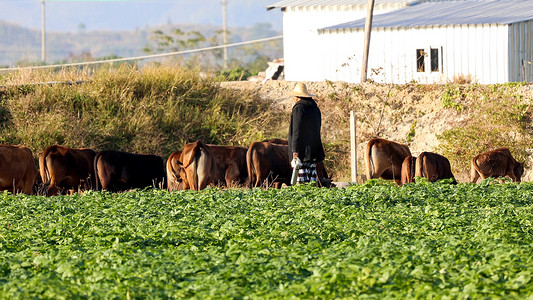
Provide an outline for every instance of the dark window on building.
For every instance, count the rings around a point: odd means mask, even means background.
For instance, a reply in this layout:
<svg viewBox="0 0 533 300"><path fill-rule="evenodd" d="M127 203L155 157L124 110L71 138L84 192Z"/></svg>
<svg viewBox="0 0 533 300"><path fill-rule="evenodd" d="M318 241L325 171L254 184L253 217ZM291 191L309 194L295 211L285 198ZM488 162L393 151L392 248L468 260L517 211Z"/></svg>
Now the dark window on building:
<svg viewBox="0 0 533 300"><path fill-rule="evenodd" d="M425 56L425 52L424 49L417 49L416 52L417 71L418 72L425 72L425 64L424 60Z"/></svg>
<svg viewBox="0 0 533 300"><path fill-rule="evenodd" d="M431 68L431 72L438 72L439 70L439 52L437 48L431 48L430 50Z"/></svg>

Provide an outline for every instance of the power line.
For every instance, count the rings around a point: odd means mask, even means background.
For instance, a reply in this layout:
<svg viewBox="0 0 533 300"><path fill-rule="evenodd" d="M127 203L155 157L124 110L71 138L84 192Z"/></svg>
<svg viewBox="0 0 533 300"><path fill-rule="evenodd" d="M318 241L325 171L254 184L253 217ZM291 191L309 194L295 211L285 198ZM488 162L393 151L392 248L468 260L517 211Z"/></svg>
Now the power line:
<svg viewBox="0 0 533 300"><path fill-rule="evenodd" d="M149 55L114 59L85 62L62 64L48 65L42 66L20 67L4 68L0 68L0 72L5 71L25 70L36 69L42 69L64 67L76 66L91 65L108 63L128 61L135 61L158 58L187 54L199 52L215 50L224 48L241 46L250 44L266 42L276 40L283 38L284 36L281 35L272 37L254 40L222 45L208 47L197 49L185 50L181 51Z"/></svg>

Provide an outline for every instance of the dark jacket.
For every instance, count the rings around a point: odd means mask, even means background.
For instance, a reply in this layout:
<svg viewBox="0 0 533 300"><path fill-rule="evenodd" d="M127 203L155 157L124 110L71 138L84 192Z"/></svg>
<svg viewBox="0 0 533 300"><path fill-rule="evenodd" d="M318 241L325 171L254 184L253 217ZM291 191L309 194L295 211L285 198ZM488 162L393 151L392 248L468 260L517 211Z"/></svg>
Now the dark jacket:
<svg viewBox="0 0 533 300"><path fill-rule="evenodd" d="M298 152L299 157L302 162L316 163L324 160L325 155L321 140L321 113L315 101L311 98L300 98L293 107L292 111L288 137L289 153L289 161L292 161L293 156L293 152Z"/></svg>

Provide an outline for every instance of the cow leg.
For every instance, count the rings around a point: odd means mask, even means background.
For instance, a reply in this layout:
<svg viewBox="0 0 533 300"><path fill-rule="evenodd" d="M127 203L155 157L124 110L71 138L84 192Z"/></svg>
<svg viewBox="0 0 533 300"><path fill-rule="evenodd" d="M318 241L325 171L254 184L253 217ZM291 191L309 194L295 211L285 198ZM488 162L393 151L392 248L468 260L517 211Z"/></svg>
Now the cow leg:
<svg viewBox="0 0 533 300"><path fill-rule="evenodd" d="M238 183L239 172L237 166L232 165L227 168L225 176L226 185L228 188L231 187L236 186Z"/></svg>
<svg viewBox="0 0 533 300"><path fill-rule="evenodd" d="M472 183L476 183L476 182L480 176L479 172L476 170L474 161L472 161L471 166L471 171L470 178Z"/></svg>
<svg viewBox="0 0 533 300"><path fill-rule="evenodd" d="M34 180L32 180L26 179L22 184L21 188L20 188L24 194L31 195L33 194L33 190Z"/></svg>
<svg viewBox="0 0 533 300"><path fill-rule="evenodd" d="M508 175L512 180L513 182L517 182L517 177L515 176L513 171L511 170L512 171L508 173Z"/></svg>
<svg viewBox="0 0 533 300"><path fill-rule="evenodd" d="M23 192L24 193L28 195L33 195L34 193L34 187L36 179L38 173L36 174L27 174L22 178L21 183L21 189Z"/></svg>

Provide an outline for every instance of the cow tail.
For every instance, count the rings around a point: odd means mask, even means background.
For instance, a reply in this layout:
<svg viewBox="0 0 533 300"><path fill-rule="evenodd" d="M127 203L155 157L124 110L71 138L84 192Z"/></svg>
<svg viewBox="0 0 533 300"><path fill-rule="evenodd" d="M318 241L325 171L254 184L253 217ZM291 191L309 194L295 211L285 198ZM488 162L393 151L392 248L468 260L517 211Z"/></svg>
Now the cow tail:
<svg viewBox="0 0 533 300"><path fill-rule="evenodd" d="M193 173L192 171L193 178L190 179L190 183L191 187L195 190L199 190L200 188L200 180L198 176L199 160L205 147L203 143L199 141L198 140L194 148L187 164L184 161L184 165L189 166L191 166L194 171Z"/></svg>
<svg viewBox="0 0 533 300"><path fill-rule="evenodd" d="M413 157L414 156L409 156L409 177L411 182L414 182L416 165L417 158Z"/></svg>
<svg viewBox="0 0 533 300"><path fill-rule="evenodd" d="M172 161L174 157L174 154L170 154L172 155L168 158L166 165L167 184L168 191L169 190L170 192L171 183L177 181L177 177L175 175L175 171L172 165Z"/></svg>
<svg viewBox="0 0 533 300"><path fill-rule="evenodd" d="M366 170L367 180L368 180L372 179L372 175L374 170L374 164L372 158L371 151L372 153L372 148L374 145L373 141L371 141L367 144L366 151L366 165L367 169Z"/></svg>
<svg viewBox="0 0 533 300"><path fill-rule="evenodd" d="M184 157L183 166L183 168L187 168L188 167L195 161L197 153L199 150L203 149L204 145L201 141L196 141L193 150L191 151L191 155Z"/></svg>
<svg viewBox="0 0 533 300"><path fill-rule="evenodd" d="M471 162L471 167L470 178L472 183L474 183L476 182L478 178L480 173L479 171L479 167L476 161L477 160L477 156L473 158Z"/></svg>
<svg viewBox="0 0 533 300"><path fill-rule="evenodd" d="M94 160L94 167L95 185L95 189L96 191L100 190L99 185L100 182L99 177L99 173L97 168L97 164L99 159L101 155L101 152L98 152L95 157Z"/></svg>
<svg viewBox="0 0 533 300"><path fill-rule="evenodd" d="M47 148L39 158L39 169L41 177L43 184L47 183L49 179L48 174L48 168L46 162L46 156L48 155L49 151Z"/></svg>
<svg viewBox="0 0 533 300"><path fill-rule="evenodd" d="M246 157L246 159L248 174L249 187L251 188L255 187L255 179L256 175L253 162L253 157L255 153L255 151L254 144L252 144L247 152Z"/></svg>

